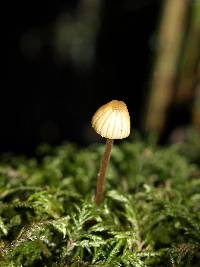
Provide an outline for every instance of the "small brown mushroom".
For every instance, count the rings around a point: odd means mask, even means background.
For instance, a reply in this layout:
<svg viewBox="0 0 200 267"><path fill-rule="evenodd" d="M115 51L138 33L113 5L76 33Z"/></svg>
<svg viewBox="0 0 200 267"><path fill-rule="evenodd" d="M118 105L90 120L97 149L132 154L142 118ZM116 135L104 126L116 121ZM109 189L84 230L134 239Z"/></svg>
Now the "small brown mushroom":
<svg viewBox="0 0 200 267"><path fill-rule="evenodd" d="M100 107L96 112L92 118L92 126L98 134L99 134L103 137L107 138L105 150L102 159L99 173L97 179L95 201L98 206L102 202L105 180L105 175L110 158L111 151L114 139L122 139L128 137L130 133L130 118L128 110L126 105L123 101L113 100Z"/></svg>

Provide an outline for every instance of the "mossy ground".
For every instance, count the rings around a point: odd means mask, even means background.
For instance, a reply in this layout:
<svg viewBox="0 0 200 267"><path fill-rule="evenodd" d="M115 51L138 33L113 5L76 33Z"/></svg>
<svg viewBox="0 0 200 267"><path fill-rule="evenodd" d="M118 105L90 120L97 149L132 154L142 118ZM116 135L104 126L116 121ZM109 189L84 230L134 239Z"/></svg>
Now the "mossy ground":
<svg viewBox="0 0 200 267"><path fill-rule="evenodd" d="M102 153L104 148L102 144L80 149L71 144L55 147L41 146L36 160L12 155L2 156L0 167L0 267L43 266L63 267L68 266L134 266L138 267L149 266L188 266L199 267L200 257L200 142L199 135L194 132L189 132L188 139L185 143L162 147L139 140L129 140L114 145L110 164L107 175L104 203L98 208L94 203L95 183Z"/></svg>

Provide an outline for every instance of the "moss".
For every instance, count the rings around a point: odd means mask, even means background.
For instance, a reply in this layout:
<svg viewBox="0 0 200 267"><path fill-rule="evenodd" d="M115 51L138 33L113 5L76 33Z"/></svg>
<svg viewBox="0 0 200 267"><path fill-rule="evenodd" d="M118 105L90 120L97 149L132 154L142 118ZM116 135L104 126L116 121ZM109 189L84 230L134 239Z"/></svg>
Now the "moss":
<svg viewBox="0 0 200 267"><path fill-rule="evenodd" d="M25 266L51 266L55 267L74 266L157 266L198 266L200 259L200 175L199 160L200 152L197 148L199 144L199 135L190 132L188 139L182 144L160 147L138 140L130 140L114 146L107 176L105 198L103 205L96 207L94 200L94 194L96 179L103 147L96 145L81 149L71 144L56 147L42 146L38 149L37 159L29 159L12 155L2 157L0 167L0 266L12 267Z"/></svg>

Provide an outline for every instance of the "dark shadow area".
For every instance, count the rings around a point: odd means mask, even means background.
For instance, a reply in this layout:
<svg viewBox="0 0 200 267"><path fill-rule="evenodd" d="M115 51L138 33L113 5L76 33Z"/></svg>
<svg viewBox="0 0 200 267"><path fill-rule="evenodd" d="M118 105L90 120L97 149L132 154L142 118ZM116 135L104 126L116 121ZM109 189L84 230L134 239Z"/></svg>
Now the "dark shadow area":
<svg viewBox="0 0 200 267"><path fill-rule="evenodd" d="M65 53L64 59L57 56L55 46L56 40L55 25L60 15L65 11L75 22L78 18L77 11L79 1L70 1L38 2L32 1L20 3L7 7L9 12L6 41L7 53L7 72L1 102L1 113L0 152L14 151L12 152L31 154L40 143L46 142L52 144L59 144L65 141L72 141L82 146L87 145L98 139L90 126L90 121L93 114L99 106L113 99L117 99L125 101L129 109L133 128L141 130L141 116L144 104L144 97L148 89L148 77L151 66L152 54L151 41L157 27L161 1L104 1L98 12L99 23L95 37L94 50L94 58L91 64L83 62L75 64L72 55Z"/></svg>

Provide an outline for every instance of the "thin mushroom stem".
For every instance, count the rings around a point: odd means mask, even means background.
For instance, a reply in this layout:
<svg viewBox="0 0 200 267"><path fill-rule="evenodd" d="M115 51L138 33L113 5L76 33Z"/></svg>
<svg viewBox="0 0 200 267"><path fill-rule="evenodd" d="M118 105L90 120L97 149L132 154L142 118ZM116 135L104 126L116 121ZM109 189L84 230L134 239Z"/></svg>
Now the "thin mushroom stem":
<svg viewBox="0 0 200 267"><path fill-rule="evenodd" d="M97 179L96 191L95 200L96 204L99 205L101 204L103 198L103 194L105 181L105 176L107 168L110 158L113 142L115 140L111 139L107 139L106 142L104 153L102 157L102 159L101 163L100 168Z"/></svg>

